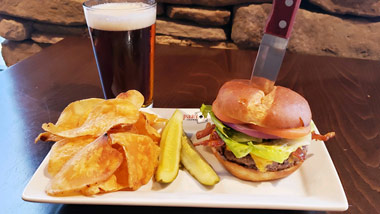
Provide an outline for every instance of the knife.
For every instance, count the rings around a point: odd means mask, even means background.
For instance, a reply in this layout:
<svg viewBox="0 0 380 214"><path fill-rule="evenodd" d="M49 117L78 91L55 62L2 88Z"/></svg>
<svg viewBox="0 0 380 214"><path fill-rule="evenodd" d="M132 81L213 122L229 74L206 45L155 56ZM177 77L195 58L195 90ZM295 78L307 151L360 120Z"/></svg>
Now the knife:
<svg viewBox="0 0 380 214"><path fill-rule="evenodd" d="M294 22L296 14L302 0L273 0L271 13L267 21L263 36L259 48L251 76L251 83L263 90L265 94L269 93L273 88L285 54L288 42Z"/></svg>

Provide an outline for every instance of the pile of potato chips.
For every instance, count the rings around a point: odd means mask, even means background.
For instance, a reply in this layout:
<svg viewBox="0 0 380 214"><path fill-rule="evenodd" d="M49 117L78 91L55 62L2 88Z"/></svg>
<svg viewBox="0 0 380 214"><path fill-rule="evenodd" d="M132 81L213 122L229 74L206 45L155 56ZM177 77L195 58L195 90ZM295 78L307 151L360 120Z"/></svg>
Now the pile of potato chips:
<svg viewBox="0 0 380 214"><path fill-rule="evenodd" d="M50 195L59 196L78 194L90 195L121 190L135 190L150 181L158 164L160 134L155 127L167 121L155 115L139 111L145 98L137 91L131 90L119 95L114 99L107 100L94 98L76 101L68 105L61 114L56 124L49 123L41 125L45 132L36 137L36 142L40 140L45 141L57 141L52 147L47 171L51 177L50 182L45 191Z"/></svg>

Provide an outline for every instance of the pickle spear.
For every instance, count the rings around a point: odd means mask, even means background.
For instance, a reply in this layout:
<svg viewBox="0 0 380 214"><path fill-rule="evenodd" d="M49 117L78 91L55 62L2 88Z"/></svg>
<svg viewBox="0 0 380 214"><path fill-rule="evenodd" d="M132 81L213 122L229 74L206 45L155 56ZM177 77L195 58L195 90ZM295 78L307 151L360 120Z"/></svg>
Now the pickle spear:
<svg viewBox="0 0 380 214"><path fill-rule="evenodd" d="M157 182L165 183L169 183L173 181L177 176L179 169L180 156L181 146L181 140L183 129L183 114L178 110L176 110L171 117L164 128L161 138L160 145L160 153L158 167L155 176Z"/></svg>
<svg viewBox="0 0 380 214"><path fill-rule="evenodd" d="M197 180L202 184L205 185L213 185L219 182L220 178L214 170L208 163L195 148L194 146L188 137L183 133L182 135L182 139L181 143L182 145L180 158L182 164L189 173Z"/></svg>

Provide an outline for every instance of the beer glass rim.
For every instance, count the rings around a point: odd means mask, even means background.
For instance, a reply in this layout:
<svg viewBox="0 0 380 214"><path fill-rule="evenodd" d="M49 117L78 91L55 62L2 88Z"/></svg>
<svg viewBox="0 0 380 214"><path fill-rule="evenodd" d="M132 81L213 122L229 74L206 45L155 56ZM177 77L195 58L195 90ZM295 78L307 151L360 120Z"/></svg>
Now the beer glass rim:
<svg viewBox="0 0 380 214"><path fill-rule="evenodd" d="M157 4L155 0L140 1L136 0L128 0L116 1L108 0L104 1L98 0L88 0L84 2L83 1L83 6L86 10L90 10L107 11L107 10L112 11L121 11L125 10L132 11L137 11L149 9L155 7L156 7ZM127 2L132 2L130 3L140 2L145 3L150 6L148 6L140 8L127 8L129 9L121 8L93 8L93 6L101 4L110 3L125 3ZM95 4L91 5L89 5L93 3Z"/></svg>

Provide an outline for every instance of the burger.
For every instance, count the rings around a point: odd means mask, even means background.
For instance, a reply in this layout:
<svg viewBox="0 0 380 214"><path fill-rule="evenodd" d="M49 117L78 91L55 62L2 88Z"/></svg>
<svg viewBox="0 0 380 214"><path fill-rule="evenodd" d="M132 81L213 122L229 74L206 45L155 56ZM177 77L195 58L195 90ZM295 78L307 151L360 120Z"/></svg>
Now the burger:
<svg viewBox="0 0 380 214"><path fill-rule="evenodd" d="M312 116L309 104L304 97L291 89L275 85L267 95L248 80L237 79L226 82L220 89L216 98L212 105L202 105L201 111L204 116L210 115L213 125L207 124L205 129L197 132L197 138L205 139L195 145L209 145L217 159L231 174L241 179L251 181L265 181L279 179L288 176L299 168L306 159L307 149L313 138L321 140L327 140L335 134L330 132L326 135L311 134L311 120Z"/></svg>

